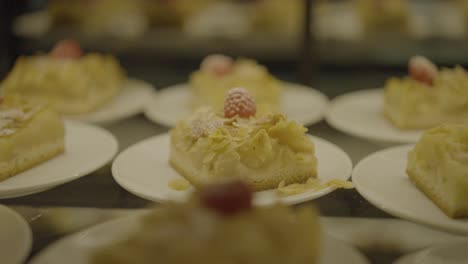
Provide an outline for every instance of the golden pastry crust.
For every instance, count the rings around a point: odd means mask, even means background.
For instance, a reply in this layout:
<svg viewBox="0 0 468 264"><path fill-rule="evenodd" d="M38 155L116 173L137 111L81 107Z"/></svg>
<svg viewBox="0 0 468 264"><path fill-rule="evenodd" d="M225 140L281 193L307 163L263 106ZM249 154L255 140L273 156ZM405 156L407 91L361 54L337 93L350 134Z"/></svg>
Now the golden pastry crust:
<svg viewBox="0 0 468 264"><path fill-rule="evenodd" d="M36 166L61 154L65 152L65 147L63 139L59 139L55 142L50 142L36 147L40 149L36 151L32 150L28 153L24 153L19 157L6 164L0 162L0 181L7 179Z"/></svg>
<svg viewBox="0 0 468 264"><path fill-rule="evenodd" d="M90 53L78 59L70 59L54 58L50 56L42 55L27 57L20 57L16 62L14 67L2 84L2 91L3 95L8 96L18 94L40 103L51 103L59 112L70 115L90 112L95 110L110 101L118 94L125 79L125 73L121 68L119 64L112 56Z"/></svg>
<svg viewBox="0 0 468 264"><path fill-rule="evenodd" d="M458 66L453 69L443 69L436 77L432 86L426 84L415 80L409 77L401 78L392 78L387 81L384 91L383 108L385 117L395 126L401 129L422 129L429 128L444 123L468 123L468 75L463 68Z"/></svg>
<svg viewBox="0 0 468 264"><path fill-rule="evenodd" d="M413 183L429 198L451 218L468 217L468 169L466 166L468 159L468 125L445 124L434 128L425 133L415 147L408 155L408 162L406 172Z"/></svg>

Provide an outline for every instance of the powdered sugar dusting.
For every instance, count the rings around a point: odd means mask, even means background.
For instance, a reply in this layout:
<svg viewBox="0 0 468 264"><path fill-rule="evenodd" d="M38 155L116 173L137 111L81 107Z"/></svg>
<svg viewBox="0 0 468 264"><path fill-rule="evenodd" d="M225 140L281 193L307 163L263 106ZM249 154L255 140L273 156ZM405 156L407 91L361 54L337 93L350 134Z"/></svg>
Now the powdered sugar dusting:
<svg viewBox="0 0 468 264"><path fill-rule="evenodd" d="M189 122L191 130L192 137L197 138L203 137L215 132L218 128L223 126L224 120L216 115L212 110L208 108L204 108L196 112Z"/></svg>

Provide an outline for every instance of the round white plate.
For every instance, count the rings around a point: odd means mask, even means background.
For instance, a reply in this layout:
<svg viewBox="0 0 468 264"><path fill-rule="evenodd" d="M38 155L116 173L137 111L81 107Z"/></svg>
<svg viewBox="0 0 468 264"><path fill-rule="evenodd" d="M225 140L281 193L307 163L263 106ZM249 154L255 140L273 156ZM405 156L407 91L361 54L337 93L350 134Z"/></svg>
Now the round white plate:
<svg viewBox="0 0 468 264"><path fill-rule="evenodd" d="M395 264L463 264L467 263L468 259L468 240L461 240L453 242L446 243L428 248L421 251L404 256L396 261Z"/></svg>
<svg viewBox="0 0 468 264"><path fill-rule="evenodd" d="M423 132L422 130L401 130L395 127L384 117L383 110L383 89L373 89L371 90L363 90L342 95L333 99L329 105L326 115L326 121L333 127L351 135L376 141L391 143L413 143L417 141Z"/></svg>
<svg viewBox="0 0 468 264"><path fill-rule="evenodd" d="M31 250L32 242L32 233L30 228L26 221L22 217L12 210L5 206L0 205L0 258L2 264L16 264L23 263Z"/></svg>
<svg viewBox="0 0 468 264"><path fill-rule="evenodd" d="M407 163L407 153L414 147L409 145L395 147L380 151L370 155L358 163L354 170L352 179L356 189L361 195L374 205L387 212L398 217L424 224L447 231L462 234L468 234L468 219L452 219L447 216L428 198L411 182L405 171Z"/></svg>
<svg viewBox="0 0 468 264"><path fill-rule="evenodd" d="M105 130L94 126L73 121L65 121L65 128L66 132L65 141L65 151L64 153L19 174L0 182L0 198L14 197L33 193L60 185L86 175L108 163L114 156L118 149L118 143L114 136Z"/></svg>
<svg viewBox="0 0 468 264"><path fill-rule="evenodd" d="M281 99L281 104L284 114L291 119L303 124L307 126L316 123L322 119L328 103L328 98L318 91L309 87L297 84L285 83L285 87L283 95ZM190 106L191 96L191 91L188 84L181 84L168 87L156 93L153 100L149 101L145 110L145 115L154 122L170 127L175 126L178 121L188 116L193 112Z"/></svg>
<svg viewBox="0 0 468 264"><path fill-rule="evenodd" d="M117 97L111 102L91 113L80 115L75 115L65 116L68 118L79 121L97 124L105 124L115 122L137 114L142 112L148 100L152 97L154 90L151 84L135 79L128 79Z"/></svg>
<svg viewBox="0 0 468 264"><path fill-rule="evenodd" d="M110 221L96 226L65 238L52 245L41 253L30 262L30 264L56 264L60 263L75 264L91 264L90 258L95 251L99 248L125 238L139 226L140 216L130 216ZM368 262L364 256L355 249L337 240L327 236L324 237L320 264L339 264L343 263L354 264L367 264Z"/></svg>
<svg viewBox="0 0 468 264"><path fill-rule="evenodd" d="M143 141L130 147L117 156L112 166L112 172L115 179L123 188L136 195L149 200L158 202L177 201L182 201L187 199L193 188L183 191L177 191L170 188L169 183L176 179L182 178L169 164L170 139L168 134L163 134ZM311 136L316 148L316 155L318 159L318 177L323 181L334 179L347 180L350 176L352 169L352 162L346 153L336 146L322 139ZM314 199L329 193L335 189L330 187L319 191L315 191L311 190L300 194L283 197L279 197L276 193L276 190L272 190L257 192L254 197L254 203L258 205L265 205L274 203L278 201L288 204L295 204Z"/></svg>

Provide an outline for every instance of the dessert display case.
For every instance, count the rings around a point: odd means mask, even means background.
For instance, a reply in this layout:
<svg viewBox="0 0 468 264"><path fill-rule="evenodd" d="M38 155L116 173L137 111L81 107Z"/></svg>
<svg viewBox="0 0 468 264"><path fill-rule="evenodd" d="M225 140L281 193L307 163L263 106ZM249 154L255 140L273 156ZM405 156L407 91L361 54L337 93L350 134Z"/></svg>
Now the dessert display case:
<svg viewBox="0 0 468 264"><path fill-rule="evenodd" d="M267 173L262 164L285 174L277 187L253 194L253 204L261 206L279 202L300 213L301 207L318 209L319 218L308 223L321 228L321 247L317 250L323 258L316 263L417 263L418 259L440 262L440 257L450 255L446 263L461 263L468 260L464 247L468 238L468 219L448 217L412 183L406 172L407 155L425 130L404 130L393 126L384 114L386 80L402 77L421 83L422 89L443 89L444 85L453 85L452 107L466 111L462 80L468 75L461 67L468 64L465 1L356 0L351 1L299 0L286 4L280 0L262 1L213 1L209 0L139 1L110 0L102 1L54 1L37 7L38 1L23 1L16 6L29 10L8 19L11 28L4 32L0 61L10 59L9 66L0 76L7 78L17 56L48 58L55 43L66 38L74 38L85 51L112 55L126 73L119 94L94 112L65 117L65 153L60 157L0 183L0 211L11 218L19 214L29 225L33 239L22 221L0 222L0 231L8 229L17 222L19 247L16 260L26 258L26 263L93 263L87 257L103 245L112 244L130 235L132 227L139 226L138 216L167 210L166 203L185 202L200 189L193 186L169 164L170 148L178 149L178 162L217 173L211 178L236 176L241 171L260 177ZM415 55L424 55L440 67L430 74L442 72L442 67L460 65L458 77L433 86L407 70L408 60ZM275 110L264 110L257 100L237 102L211 90L229 89L230 83L247 86L255 82L254 96L275 96ZM217 117L209 111L182 123L202 100L194 96L192 74L203 75L196 85L204 89L203 99L216 101ZM202 59L209 54L224 54L252 64L229 77L235 67L225 60L203 68ZM287 182L297 164L280 167L283 160L314 164L313 176L305 180ZM79 75L70 71L64 80L98 93L100 80L83 84ZM457 152L452 160L444 156L446 171L460 174L465 156ZM262 230L261 236L243 237L246 244L255 247L263 244L262 236L275 229ZM43 88L48 81L44 76L47 64L31 69ZM468 180L458 178L457 202L463 203L463 186ZM459 152L466 152L464 140L446 143ZM7 245L13 229L0 234L0 246ZM79 56L58 62L71 65L83 58ZM176 137L169 137L179 125L185 130ZM461 161L454 170L448 167L451 160ZM262 111L283 113L262 118ZM270 87L274 81L275 92L262 91L261 87ZM226 110L227 101L238 104ZM213 215L196 221L213 221ZM31 88L25 96L38 95ZM189 151L196 144L202 145L196 151ZM13 81L9 89L14 91L17 86ZM0 250L0 258L10 253ZM1 110L0 122L7 117ZM46 92L56 93L60 86Z"/></svg>

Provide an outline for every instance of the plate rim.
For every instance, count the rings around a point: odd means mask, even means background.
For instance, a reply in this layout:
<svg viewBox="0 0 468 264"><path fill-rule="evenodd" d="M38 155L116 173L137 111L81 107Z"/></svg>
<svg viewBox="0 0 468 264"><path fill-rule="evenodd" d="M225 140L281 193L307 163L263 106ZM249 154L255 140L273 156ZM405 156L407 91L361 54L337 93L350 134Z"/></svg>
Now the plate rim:
<svg viewBox="0 0 468 264"><path fill-rule="evenodd" d="M426 226L454 234L463 235L468 235L468 221L466 224L466 229L462 230L458 228L451 225L447 226L447 225L438 223L435 221L427 221L423 218L418 217L411 214L403 213L396 209L392 206L388 207L387 205L383 204L379 201L375 201L372 197L373 195L368 193L369 189L368 188L364 188L360 185L359 180L356 181L355 179L359 179L359 171L368 163L370 159L387 152L391 152L407 150L411 149L416 144L404 144L380 150L372 153L365 157L357 163L353 170L351 178L355 188L358 193L367 201L375 206L381 210L386 212L396 217L407 220ZM433 204L433 202L423 194L426 199ZM414 185L413 187L414 190L420 192ZM436 210L441 210L435 204L433 205L438 209ZM447 215L448 220L455 220L450 218Z"/></svg>
<svg viewBox="0 0 468 264"><path fill-rule="evenodd" d="M383 94L385 88L379 87L375 88L369 88L352 91L339 95L332 99L329 104L324 118L327 123L335 129L343 133L359 138L371 141L375 141L383 143L400 144L409 144L417 142L418 138L412 139L408 138L396 137L391 137L379 136L379 134L373 134L365 135L352 129L348 129L347 126L343 125L336 121L335 112L335 108L339 105L345 100L350 100L349 98L353 96L362 96L364 95L369 96L375 94ZM409 130L406 132L415 132L420 131L422 134L423 130ZM404 130L401 132L405 132Z"/></svg>
<svg viewBox="0 0 468 264"><path fill-rule="evenodd" d="M451 247L455 244L464 244L468 245L468 238L458 238L448 242L435 244L431 246L422 249L402 256L396 260L394 264L417 264L422 263L421 261L427 260L424 256L428 253L434 250L438 250L442 248Z"/></svg>
<svg viewBox="0 0 468 264"><path fill-rule="evenodd" d="M23 241L25 243L25 247L23 248L21 256L17 256L18 258L18 263L24 263L27 258L31 252L33 244L33 234L31 228L25 219L15 211L7 206L3 204L0 204L0 211L3 211L10 215L16 222L24 234Z"/></svg>
<svg viewBox="0 0 468 264"><path fill-rule="evenodd" d="M154 90L154 86L149 82L136 78L128 77L125 82L122 86L121 91L117 94L115 98L91 112L82 114L74 115L63 115L63 119L98 125L106 125L113 124L138 114L144 112L147 104L148 99L153 97ZM142 93L147 93L148 98L146 98L140 102L138 107L120 115L115 116L112 118L93 118L93 115L97 112L107 107L106 104L111 103L121 94L123 89L128 90L137 90ZM132 88L128 87L132 85Z"/></svg>
<svg viewBox="0 0 468 264"><path fill-rule="evenodd" d="M6 190L0 190L0 200L9 198L1 198L1 195L19 197L41 192L75 180L85 176L101 168L113 160L117 153L119 148L119 144L115 136L107 130L98 126L87 123L77 121L69 120L64 120L65 126L72 127L76 127L95 130L109 138L109 142L112 146L112 152L110 152L105 159L107 161L93 169L83 170L81 173L73 175L69 177L63 177L57 180L45 182L31 186L30 185L17 188L9 188ZM67 139L66 134L65 136L65 142ZM14 195L18 193L18 196ZM12 177L16 177L16 175Z"/></svg>
<svg viewBox="0 0 468 264"><path fill-rule="evenodd" d="M165 137L170 138L170 133L163 133L150 137L135 143L119 153L112 163L111 170L113 178L122 188L131 193L146 200L161 203L167 203L175 200L164 197L164 195L156 195L150 196L134 190L135 189L129 187L124 179L126 177L120 177L121 174L117 171L117 167L120 162L120 160L126 158L127 153L148 144L148 142L159 140ZM295 195L287 196L282 198L278 197L272 202L280 202L287 205L293 205L315 200L328 194L336 190L338 188L328 187L322 190L321 190L313 197L308 196L307 192ZM339 152L343 159L343 166L346 171L346 176L343 176L343 180L350 181L353 169L353 162L349 155L341 148L334 143L320 137L309 134L307 134L314 142L318 141L330 147Z"/></svg>
<svg viewBox="0 0 468 264"><path fill-rule="evenodd" d="M162 88L155 92L153 96L146 104L143 109L143 113L147 119L154 123L162 125L166 127L171 128L176 125L177 121L161 118L153 112L152 107L158 99L157 98L163 94L174 92L173 90L177 89L182 90L188 89L190 85L187 81L175 84L169 85ZM303 124L305 126L310 126L320 122L325 119L326 112L330 103L330 98L322 92L310 86L303 84L284 81L280 81L286 86L284 90L293 89L306 91L314 95L321 104L323 104L320 109L315 116Z"/></svg>

